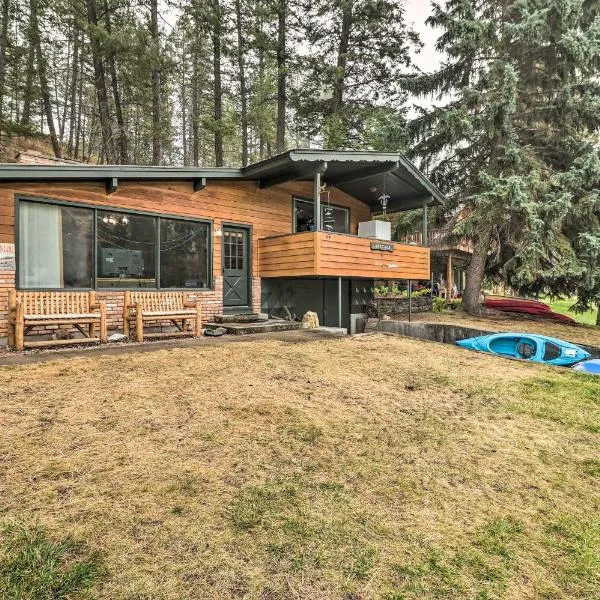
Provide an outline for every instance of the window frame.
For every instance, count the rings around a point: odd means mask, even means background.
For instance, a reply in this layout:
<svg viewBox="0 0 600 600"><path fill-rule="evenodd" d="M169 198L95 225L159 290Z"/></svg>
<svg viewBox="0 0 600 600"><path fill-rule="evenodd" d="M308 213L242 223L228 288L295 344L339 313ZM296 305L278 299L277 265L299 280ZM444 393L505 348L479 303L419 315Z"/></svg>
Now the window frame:
<svg viewBox="0 0 600 600"><path fill-rule="evenodd" d="M346 232L327 232L329 233L343 235L351 235L350 231L351 217L351 211L350 207L332 203L325 203L321 202L321 208L323 211L323 206L328 204L333 207L344 211L346 216L345 228ZM300 233L297 231L296 216L297 201L309 203L313 205L314 209L315 199L306 197L294 195L292 198L292 233ZM325 231L322 228L321 231Z"/></svg>
<svg viewBox="0 0 600 600"><path fill-rule="evenodd" d="M46 197L17 194L15 198L14 214L15 218L15 241L16 289L26 291L45 291L49 292L78 291L121 292L133 289L129 287L104 288L97 285L98 267L98 252L97 225L98 211L107 211L133 215L148 216L155 219L155 255L156 287L148 287L142 289L149 291L167 290L172 291L214 291L213 255L214 251L214 220L209 218L199 218L117 207L101 204L90 204L82 202L62 200ZM36 202L42 204L89 209L93 211L93 225L92 229L93 241L93 263L92 267L93 279L93 287L74 288L54 288L22 287L21 278L19 252L20 242L20 202ZM183 287L176 287L160 288L160 223L161 219L184 221L209 225L208 244L208 287L189 288Z"/></svg>

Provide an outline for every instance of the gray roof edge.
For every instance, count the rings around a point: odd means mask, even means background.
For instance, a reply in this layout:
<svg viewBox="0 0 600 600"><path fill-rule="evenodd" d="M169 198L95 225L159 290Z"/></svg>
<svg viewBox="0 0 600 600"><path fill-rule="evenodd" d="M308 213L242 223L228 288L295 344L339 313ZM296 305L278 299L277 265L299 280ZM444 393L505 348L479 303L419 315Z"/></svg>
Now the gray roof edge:
<svg viewBox="0 0 600 600"><path fill-rule="evenodd" d="M216 179L236 179L243 178L242 170L237 168L170 167L166 166L103 165L39 165L4 163L0 163L0 181L4 180L51 179L103 179L107 178L130 179L197 179L201 178Z"/></svg>
<svg viewBox="0 0 600 600"><path fill-rule="evenodd" d="M313 162L340 162L344 161L367 162L399 162L438 202L445 203L446 197L404 154L372 151L343 151L312 149L294 149L243 168L216 167L212 168L197 167L147 166L123 165L86 165L82 164L50 165L0 163L0 181L53 180L99 180L113 178L128 180L140 179L153 180L194 180L202 178L221 180L258 180L272 169L292 163Z"/></svg>
<svg viewBox="0 0 600 600"><path fill-rule="evenodd" d="M430 181L428 177L421 171L403 154L398 154L399 161L410 173L414 177L430 192L432 196L438 200L441 204L445 204L446 200L446 197L438 187Z"/></svg>

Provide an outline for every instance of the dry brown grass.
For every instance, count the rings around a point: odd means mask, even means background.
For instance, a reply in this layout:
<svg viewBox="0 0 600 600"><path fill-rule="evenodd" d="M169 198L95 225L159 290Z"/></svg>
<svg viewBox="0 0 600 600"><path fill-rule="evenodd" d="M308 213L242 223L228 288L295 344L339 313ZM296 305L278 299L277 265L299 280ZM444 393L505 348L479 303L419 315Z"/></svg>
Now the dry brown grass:
<svg viewBox="0 0 600 600"><path fill-rule="evenodd" d="M378 335L293 345L270 341L214 347L161 350L153 353L57 360L50 363L0 369L0 475L1 519L40 523L54 536L73 535L101 553L108 573L97 592L102 599L282 599L521 598L593 598L598 590L600 386L589 376L484 356L448 346Z"/></svg>
<svg viewBox="0 0 600 600"><path fill-rule="evenodd" d="M509 316L472 316L460 311L452 312L446 311L442 313L427 312L413 315L413 320L454 324L460 324L482 329L498 331L516 331L532 333L538 333L577 343L600 347L600 327L580 324L572 325L555 322L549 320L533 319Z"/></svg>

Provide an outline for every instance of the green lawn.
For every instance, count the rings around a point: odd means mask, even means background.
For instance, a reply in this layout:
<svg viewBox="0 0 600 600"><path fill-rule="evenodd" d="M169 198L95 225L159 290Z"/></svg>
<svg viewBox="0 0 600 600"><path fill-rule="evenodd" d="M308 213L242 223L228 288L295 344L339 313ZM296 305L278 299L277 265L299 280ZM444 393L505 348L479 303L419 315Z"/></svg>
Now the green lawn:
<svg viewBox="0 0 600 600"><path fill-rule="evenodd" d="M576 299L559 299L551 301L550 299L541 299L550 305L553 311L570 316L578 322L583 324L592 325L596 325L597 310L591 310L584 313L575 313L569 309L574 303Z"/></svg>

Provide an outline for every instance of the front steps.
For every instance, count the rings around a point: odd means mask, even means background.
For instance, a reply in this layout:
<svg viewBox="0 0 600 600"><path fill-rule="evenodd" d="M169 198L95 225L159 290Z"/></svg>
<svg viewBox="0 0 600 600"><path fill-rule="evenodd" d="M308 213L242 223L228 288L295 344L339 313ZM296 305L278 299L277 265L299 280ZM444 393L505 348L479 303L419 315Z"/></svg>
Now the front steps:
<svg viewBox="0 0 600 600"><path fill-rule="evenodd" d="M242 314L231 314L217 315L213 318L215 322L223 324L228 323L247 323L264 322L268 320L268 315L260 315L256 313L244 313Z"/></svg>
<svg viewBox="0 0 600 600"><path fill-rule="evenodd" d="M228 334L239 335L246 335L260 333L277 332L297 330L302 328L302 322L289 321L281 319L272 319L255 313L253 314L225 315L215 315L214 322L205 323L204 326L208 329L224 328Z"/></svg>

